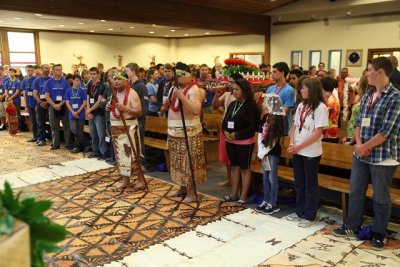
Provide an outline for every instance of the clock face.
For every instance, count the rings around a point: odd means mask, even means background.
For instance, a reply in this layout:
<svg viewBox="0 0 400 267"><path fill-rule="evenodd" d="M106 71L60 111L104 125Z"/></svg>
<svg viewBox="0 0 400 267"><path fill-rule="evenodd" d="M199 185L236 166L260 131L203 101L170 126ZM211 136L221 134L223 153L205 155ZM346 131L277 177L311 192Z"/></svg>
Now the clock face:
<svg viewBox="0 0 400 267"><path fill-rule="evenodd" d="M348 57L349 62L353 63L353 64L357 63L360 59L360 57L359 53L356 52L352 52Z"/></svg>

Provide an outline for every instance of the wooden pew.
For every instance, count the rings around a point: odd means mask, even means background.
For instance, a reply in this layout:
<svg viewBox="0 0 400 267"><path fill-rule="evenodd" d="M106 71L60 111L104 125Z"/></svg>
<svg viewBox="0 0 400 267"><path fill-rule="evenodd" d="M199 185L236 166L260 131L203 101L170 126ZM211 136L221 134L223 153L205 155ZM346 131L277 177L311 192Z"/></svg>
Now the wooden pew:
<svg viewBox="0 0 400 267"><path fill-rule="evenodd" d="M343 145L323 142L322 145L323 153L321 158L320 165L329 166L347 170L351 170L352 164L352 155L355 147ZM350 187L350 177L340 177L333 175L319 173L318 175L319 187L340 192L342 197L342 208L344 217L347 213L347 209L348 195ZM282 180L294 182L293 169L289 166L279 165L278 170L278 177ZM391 190L391 200L393 205L400 207L400 189L392 187ZM256 158L256 148L255 150L255 157L251 163L251 169L253 173L262 173L262 168L261 161ZM292 159L292 155L286 151L289 144L289 138L285 137L283 141L282 158L287 159ZM369 184L366 194L366 198L372 198L373 194L372 184ZM397 168L394 179L400 179L400 168Z"/></svg>

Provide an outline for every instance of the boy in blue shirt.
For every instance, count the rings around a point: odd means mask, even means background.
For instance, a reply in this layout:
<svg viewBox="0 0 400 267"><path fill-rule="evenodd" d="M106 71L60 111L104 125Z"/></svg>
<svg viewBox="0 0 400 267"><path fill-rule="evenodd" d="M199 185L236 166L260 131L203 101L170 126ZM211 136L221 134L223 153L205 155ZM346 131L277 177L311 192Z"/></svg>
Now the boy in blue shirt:
<svg viewBox="0 0 400 267"><path fill-rule="evenodd" d="M29 114L30 121L32 126L32 138L26 141L29 142L35 142L37 141L38 133L38 128L36 112L35 110L37 103L36 99L34 98L33 91L33 85L34 81L36 78L34 75L34 67L31 65L27 65L25 68L27 75L23 80L22 83L21 90L24 90L25 94L25 109Z"/></svg>
<svg viewBox="0 0 400 267"><path fill-rule="evenodd" d="M86 90L80 87L81 83L81 78L77 73L72 76L73 81L72 88L70 86L66 91L65 96L66 106L68 110L68 117L71 131L74 135L76 139L75 147L71 151L72 153L76 153L84 151L84 147L86 146L87 142L83 133L83 131L85 120L85 111L87 95Z"/></svg>

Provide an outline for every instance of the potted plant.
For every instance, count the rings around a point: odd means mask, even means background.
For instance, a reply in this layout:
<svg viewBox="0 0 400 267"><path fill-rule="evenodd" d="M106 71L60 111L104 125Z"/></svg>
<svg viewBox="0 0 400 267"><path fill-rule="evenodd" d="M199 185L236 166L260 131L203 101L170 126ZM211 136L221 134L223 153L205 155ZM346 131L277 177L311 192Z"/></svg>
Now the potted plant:
<svg viewBox="0 0 400 267"><path fill-rule="evenodd" d="M53 202L46 200L37 201L33 195L27 195L20 200L21 192L15 195L14 194L9 183L5 181L4 190L0 191L0 235L9 235L13 232L16 220L16 219L24 222L29 226L31 249L31 266L39 267L44 266L43 257L45 253L57 252L59 249L57 243L65 239L68 232L64 227L51 221L43 212L47 211L51 206Z"/></svg>

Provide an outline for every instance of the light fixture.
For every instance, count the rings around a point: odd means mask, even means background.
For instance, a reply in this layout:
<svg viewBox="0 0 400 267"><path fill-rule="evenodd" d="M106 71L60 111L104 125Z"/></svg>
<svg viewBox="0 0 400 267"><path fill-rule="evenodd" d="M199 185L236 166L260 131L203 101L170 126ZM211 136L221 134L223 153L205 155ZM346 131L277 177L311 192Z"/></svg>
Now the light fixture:
<svg viewBox="0 0 400 267"><path fill-rule="evenodd" d="M82 25L86 23L80 22L77 24Z"/></svg>
<svg viewBox="0 0 400 267"><path fill-rule="evenodd" d="M165 35L165 37L169 37L169 35Z"/></svg>
<svg viewBox="0 0 400 267"><path fill-rule="evenodd" d="M149 34L154 34L156 32L150 31Z"/></svg>
<svg viewBox="0 0 400 267"><path fill-rule="evenodd" d="M13 18L16 20L22 20L22 18L18 17Z"/></svg>
<svg viewBox="0 0 400 267"><path fill-rule="evenodd" d="M104 23L105 22L107 21L105 20L99 20Z"/></svg>
<svg viewBox="0 0 400 267"><path fill-rule="evenodd" d="M133 29L136 28L132 26L128 28Z"/></svg>
<svg viewBox="0 0 400 267"><path fill-rule="evenodd" d="M39 13L33 15L40 17L43 15L41 14L37 14Z"/></svg>
<svg viewBox="0 0 400 267"><path fill-rule="evenodd" d="M91 33L92 31L92 33L96 31L92 30L90 30Z"/></svg>
<svg viewBox="0 0 400 267"><path fill-rule="evenodd" d="M175 30L173 29L169 30L172 32L175 32Z"/></svg>
<svg viewBox="0 0 400 267"><path fill-rule="evenodd" d="M59 27L63 27L65 26L61 24L59 25L57 26Z"/></svg>
<svg viewBox="0 0 400 267"><path fill-rule="evenodd" d="M0 20L0 23L4 22L2 21L4 20Z"/></svg>
<svg viewBox="0 0 400 267"><path fill-rule="evenodd" d="M115 30L112 28L107 29L110 31L111 31Z"/></svg>
<svg viewBox="0 0 400 267"><path fill-rule="evenodd" d="M156 27L156 24L152 24L153 27Z"/></svg>
<svg viewBox="0 0 400 267"><path fill-rule="evenodd" d="M186 33L185 35L184 33L184 36L188 36L190 35Z"/></svg>
<svg viewBox="0 0 400 267"><path fill-rule="evenodd" d="M347 11L346 14L347 16L351 16L352 14L352 12L351 11Z"/></svg>
<svg viewBox="0 0 400 267"><path fill-rule="evenodd" d="M211 33L209 32L205 32L206 35L209 35Z"/></svg>

